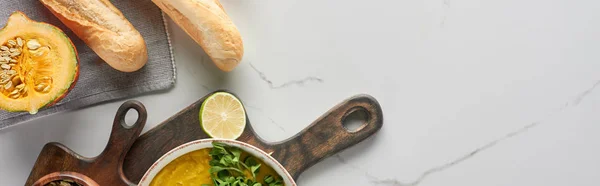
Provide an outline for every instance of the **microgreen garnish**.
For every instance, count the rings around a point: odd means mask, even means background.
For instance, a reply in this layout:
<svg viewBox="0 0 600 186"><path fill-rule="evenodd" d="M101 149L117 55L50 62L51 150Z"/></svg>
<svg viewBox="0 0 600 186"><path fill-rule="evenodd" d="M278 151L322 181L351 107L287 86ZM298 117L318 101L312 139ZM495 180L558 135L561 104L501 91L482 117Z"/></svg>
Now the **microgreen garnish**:
<svg viewBox="0 0 600 186"><path fill-rule="evenodd" d="M211 167L209 170L215 186L283 186L284 184L280 178L270 175L266 176L261 182L257 180L256 175L260 170L261 164L254 157L250 156L246 157L242 162L241 158L242 150L236 147L232 147L222 143L213 142L213 147L209 154L212 159L209 163Z"/></svg>

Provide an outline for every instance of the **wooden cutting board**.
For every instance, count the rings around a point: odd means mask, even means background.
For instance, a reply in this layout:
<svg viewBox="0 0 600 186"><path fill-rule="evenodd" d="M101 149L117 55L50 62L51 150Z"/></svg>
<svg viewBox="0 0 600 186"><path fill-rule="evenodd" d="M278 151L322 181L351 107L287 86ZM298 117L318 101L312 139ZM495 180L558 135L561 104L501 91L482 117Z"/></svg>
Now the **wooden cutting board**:
<svg viewBox="0 0 600 186"><path fill-rule="evenodd" d="M31 185L42 177L51 173L62 172L76 172L84 175L101 185L135 185L154 162L171 149L188 142L200 139L209 138L200 127L198 114L202 103L211 93L137 138L145 123L147 114L145 109L141 103L134 101L129 101L123 104L117 112L107 147L100 155L94 158L82 157L59 143L49 143L42 150L25 185ZM305 170L322 160L362 141L377 132L383 126L383 115L380 105L373 97L366 95L357 95L346 100L334 107L303 130L289 139L275 143L267 143L255 133L249 120L243 134L238 140L251 144L269 153L284 166L295 179ZM345 119L354 112L364 112L366 116L365 123L354 131L347 130L342 124ZM137 109L139 118L134 125L130 126L125 125L124 118L129 109Z"/></svg>

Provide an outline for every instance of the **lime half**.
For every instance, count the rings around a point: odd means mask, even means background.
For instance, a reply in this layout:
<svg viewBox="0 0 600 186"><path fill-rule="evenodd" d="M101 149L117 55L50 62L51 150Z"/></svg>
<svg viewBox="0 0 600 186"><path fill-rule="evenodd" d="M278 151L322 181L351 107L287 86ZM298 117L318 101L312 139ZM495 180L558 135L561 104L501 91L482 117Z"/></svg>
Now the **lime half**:
<svg viewBox="0 0 600 186"><path fill-rule="evenodd" d="M243 106L238 98L231 94L224 92L217 92L210 96L202 103L199 114L200 125L203 129L210 137L224 139L236 139L241 136L246 124L246 115Z"/></svg>

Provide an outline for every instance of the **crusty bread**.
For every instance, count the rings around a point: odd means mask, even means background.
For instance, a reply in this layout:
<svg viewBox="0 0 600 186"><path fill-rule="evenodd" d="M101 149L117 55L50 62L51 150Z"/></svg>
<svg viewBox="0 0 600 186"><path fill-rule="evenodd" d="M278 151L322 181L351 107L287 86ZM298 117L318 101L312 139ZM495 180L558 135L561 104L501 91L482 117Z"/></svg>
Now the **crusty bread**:
<svg viewBox="0 0 600 186"><path fill-rule="evenodd" d="M162 10L177 24L200 45L210 57L219 69L227 72L233 70L239 63L243 56L243 43L239 31L224 10L218 0L151 0Z"/></svg>
<svg viewBox="0 0 600 186"><path fill-rule="evenodd" d="M45 6L79 37L101 58L112 67L120 71L127 72L131 72L136 71L141 68L146 64L148 57L146 45L142 36L114 5L111 4L109 0L40 0Z"/></svg>

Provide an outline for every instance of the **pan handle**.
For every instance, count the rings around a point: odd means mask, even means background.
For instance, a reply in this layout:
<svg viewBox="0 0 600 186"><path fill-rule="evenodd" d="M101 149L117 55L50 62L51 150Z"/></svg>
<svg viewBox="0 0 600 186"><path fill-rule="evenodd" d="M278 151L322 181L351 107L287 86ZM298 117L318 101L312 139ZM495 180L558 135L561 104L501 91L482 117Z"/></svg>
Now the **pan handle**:
<svg viewBox="0 0 600 186"><path fill-rule="evenodd" d="M375 98L368 95L359 95L346 100L330 110L298 134L282 142L273 145L273 151L272 156L282 164L292 176L296 180L303 171L322 160L362 141L377 132L383 126L383 115L381 107ZM346 129L343 125L344 120L355 112L364 112L366 115L365 123L357 129L353 131Z"/></svg>

